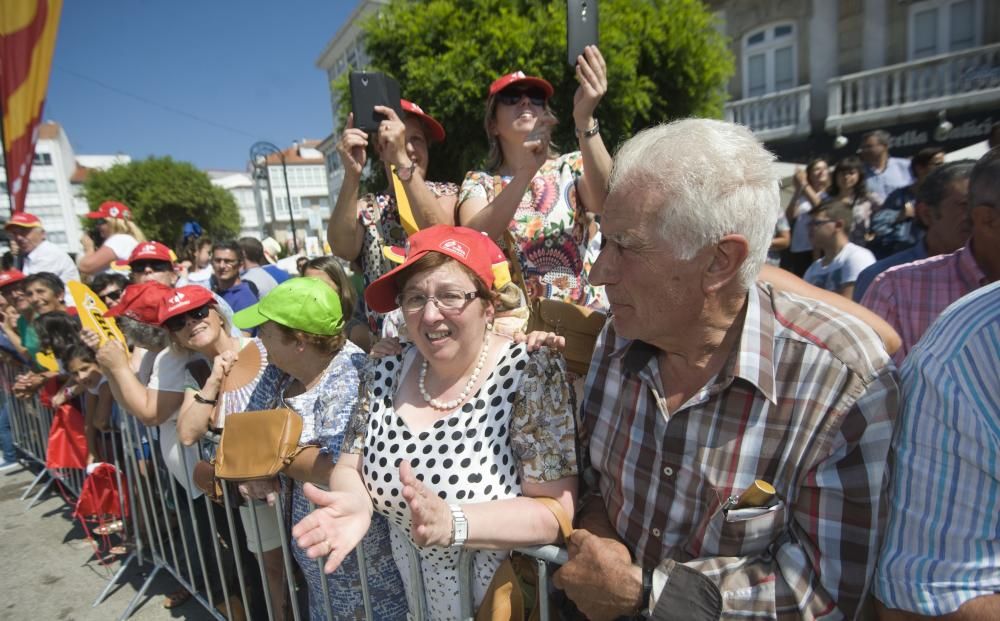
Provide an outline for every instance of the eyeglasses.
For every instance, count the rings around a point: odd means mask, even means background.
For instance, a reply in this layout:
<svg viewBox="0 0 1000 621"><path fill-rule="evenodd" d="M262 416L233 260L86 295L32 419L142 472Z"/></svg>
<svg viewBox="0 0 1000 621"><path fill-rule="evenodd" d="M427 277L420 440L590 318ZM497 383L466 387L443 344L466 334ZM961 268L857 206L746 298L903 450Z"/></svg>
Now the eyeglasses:
<svg viewBox="0 0 1000 621"><path fill-rule="evenodd" d="M536 88L508 88L501 91L497 96L497 102L508 106L515 105L519 102L523 96L527 96L532 104L538 106L545 106L546 98L543 90Z"/></svg>
<svg viewBox="0 0 1000 621"><path fill-rule="evenodd" d="M429 301L433 301L436 307L440 312L453 314L459 312L470 302L478 297L478 292L466 292L455 290L441 292L438 296L430 296L417 292L404 293L396 296L396 302L405 313L416 313L422 311Z"/></svg>
<svg viewBox="0 0 1000 621"><path fill-rule="evenodd" d="M155 260L138 260L130 264L131 271L138 273L144 273L147 269L156 272L165 272L172 271L173 267L171 263L167 261Z"/></svg>
<svg viewBox="0 0 1000 621"><path fill-rule="evenodd" d="M166 329L171 332L177 332L184 328L190 319L197 320L203 320L208 316L210 308L208 304L200 307L169 318L163 324Z"/></svg>
<svg viewBox="0 0 1000 621"><path fill-rule="evenodd" d="M809 221L808 226L811 227L818 227L824 224L837 222L831 219L825 219L823 220L813 220Z"/></svg>
<svg viewBox="0 0 1000 621"><path fill-rule="evenodd" d="M224 265L235 265L239 262L235 259L213 258L212 261L213 264Z"/></svg>
<svg viewBox="0 0 1000 621"><path fill-rule="evenodd" d="M111 301L118 301L123 294L123 289L116 289L110 291L99 294L99 298L106 303L110 300Z"/></svg>

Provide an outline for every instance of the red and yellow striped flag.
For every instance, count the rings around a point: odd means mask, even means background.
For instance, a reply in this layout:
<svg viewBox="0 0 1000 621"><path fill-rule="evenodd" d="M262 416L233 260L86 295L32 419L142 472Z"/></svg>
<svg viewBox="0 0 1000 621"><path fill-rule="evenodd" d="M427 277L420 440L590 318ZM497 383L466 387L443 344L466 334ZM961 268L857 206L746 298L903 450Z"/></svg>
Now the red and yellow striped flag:
<svg viewBox="0 0 1000 621"><path fill-rule="evenodd" d="M25 198L50 74L62 4L62 0L0 0L0 107L2 111L3 151L9 195L13 202L11 206L12 214L23 211Z"/></svg>

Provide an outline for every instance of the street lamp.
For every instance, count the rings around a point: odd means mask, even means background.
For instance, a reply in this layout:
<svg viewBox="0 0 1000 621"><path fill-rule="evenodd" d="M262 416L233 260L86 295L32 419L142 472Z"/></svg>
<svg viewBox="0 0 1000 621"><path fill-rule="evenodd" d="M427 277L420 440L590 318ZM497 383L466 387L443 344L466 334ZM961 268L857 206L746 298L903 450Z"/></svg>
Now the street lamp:
<svg viewBox="0 0 1000 621"><path fill-rule="evenodd" d="M297 238L287 174L285 153L272 143L264 141L258 141L251 146L250 153L251 164L254 170L254 178L257 179L261 176L265 177L267 181L273 233L273 224L276 218L273 193L271 187L270 176L267 169L267 158L272 155L277 155L281 162L290 222L294 253L298 254Z"/></svg>

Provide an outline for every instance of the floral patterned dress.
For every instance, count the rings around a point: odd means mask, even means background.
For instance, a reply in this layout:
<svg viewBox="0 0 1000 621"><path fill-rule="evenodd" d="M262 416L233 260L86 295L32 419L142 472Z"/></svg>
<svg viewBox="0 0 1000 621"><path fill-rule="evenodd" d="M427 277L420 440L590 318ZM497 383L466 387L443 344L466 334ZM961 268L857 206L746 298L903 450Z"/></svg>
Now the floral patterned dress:
<svg viewBox="0 0 1000 621"><path fill-rule="evenodd" d="M362 396L345 437L343 450L362 455L363 477L377 513L389 520L393 553L405 584L412 611L415 607L414 589L423 589L430 619L448 620L461 618L457 566L461 550L442 547L416 547L410 538L411 518L407 503L402 498L397 466L402 459L409 460L418 479L450 504L479 503L520 496L522 481L552 481L577 474L576 441L573 400L561 357L545 348L529 354L524 344L509 343L479 390L461 407L439 419L423 431L412 430L394 411L393 399L406 370L419 361L416 348L410 346L400 355L373 360L362 374ZM474 553L474 600L478 606L497 568L509 552L482 550ZM412 554L419 559L424 584L413 584L409 569Z"/></svg>
<svg viewBox="0 0 1000 621"><path fill-rule="evenodd" d="M359 209L358 219L365 230L361 253L358 258L362 271L365 287L396 266L383 256L382 250L383 246L405 246L407 235L400 221L397 203L395 197L387 193L367 194L362 200L364 205ZM458 193L458 188L455 184L426 181L426 185L436 197L453 196ZM385 315L374 311L365 306L365 311L370 331L380 335Z"/></svg>
<svg viewBox="0 0 1000 621"><path fill-rule="evenodd" d="M600 230L578 199L577 185L583 173L582 155L577 151L562 155L543 164L529 185L509 226L517 245L517 252L530 297L556 299L606 311L608 307L603 288L590 285L589 272L600 248ZM490 203L513 177L496 175L482 171L472 171L467 174L459 194L459 206L470 197L481 198Z"/></svg>
<svg viewBox="0 0 1000 621"><path fill-rule="evenodd" d="M338 460L345 431L356 404L358 392L359 371L364 368L368 356L348 340L325 370L321 379L314 388L293 397L284 397L285 391L292 382L290 377L272 365L268 366L249 401L248 410L261 410L287 406L302 416L303 424L300 445L319 444L322 453L334 461ZM383 621L404 621L407 612L401 579L390 551L388 525L383 517L375 515L368 532L361 543L366 559L368 583L374 618ZM326 577L333 618L342 621L364 618L364 604L360 587L361 576L356 553L351 551L336 572ZM293 555L303 573L308 587L310 619L328 619L320 567L316 560L308 558L303 550L293 544ZM291 492L292 526L304 518L311 510L301 482L282 476L282 486L285 493Z"/></svg>

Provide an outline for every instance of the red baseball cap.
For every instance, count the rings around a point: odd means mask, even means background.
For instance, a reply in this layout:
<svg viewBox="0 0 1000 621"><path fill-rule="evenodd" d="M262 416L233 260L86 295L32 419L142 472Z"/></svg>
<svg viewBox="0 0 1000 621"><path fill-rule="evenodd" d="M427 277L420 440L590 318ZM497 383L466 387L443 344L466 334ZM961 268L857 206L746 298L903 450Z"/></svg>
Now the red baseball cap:
<svg viewBox="0 0 1000 621"><path fill-rule="evenodd" d="M432 117L424 112L418 105L402 98L400 102L402 109L407 113L417 117L421 120L430 141L439 143L444 141L446 133L442 125Z"/></svg>
<svg viewBox="0 0 1000 621"><path fill-rule="evenodd" d="M509 86L515 84L523 84L540 88L544 91L546 98L550 98L554 94L554 89L549 82L539 77L527 76L523 71L516 71L498 78L490 85L488 95L492 96Z"/></svg>
<svg viewBox="0 0 1000 621"><path fill-rule="evenodd" d="M42 222L35 216L25 212L18 212L11 216L7 223L4 226L5 229L15 226L29 228L42 227Z"/></svg>
<svg viewBox="0 0 1000 621"><path fill-rule="evenodd" d="M196 285L189 285L172 290L173 294L169 296L164 296L160 301L157 312L157 324L161 325L170 318L179 315L208 304L215 304L215 298L209 289Z"/></svg>
<svg viewBox="0 0 1000 621"><path fill-rule="evenodd" d="M117 218L126 219L131 219L131 212L130 208L120 202L114 201L106 201L101 204L97 211L89 212L86 215L87 218L94 219Z"/></svg>
<svg viewBox="0 0 1000 621"><path fill-rule="evenodd" d="M472 270L489 289L493 286L495 277L492 268L493 259L499 250L497 246L486 234L469 228L444 225L435 225L419 231L409 237L406 248L395 248L396 253L406 257L402 263L370 284L365 291L365 299L369 307L376 312L385 313L397 308L396 298L398 291L396 276L399 272L430 252L438 252L455 260Z"/></svg>
<svg viewBox="0 0 1000 621"><path fill-rule="evenodd" d="M10 269L5 271L0 272L0 288L17 283L25 279L26 277L19 269Z"/></svg>
<svg viewBox="0 0 1000 621"><path fill-rule="evenodd" d="M174 289L157 281L150 281L140 284L133 284L126 287L118 304L104 313L104 317L113 317L124 316L148 324L157 325L159 308L163 300L171 295Z"/></svg>
<svg viewBox="0 0 1000 621"><path fill-rule="evenodd" d="M134 248L127 261L129 265L137 261L144 260L149 260L164 261L174 263L174 256L172 252L168 247L161 243L156 241L142 242Z"/></svg>

